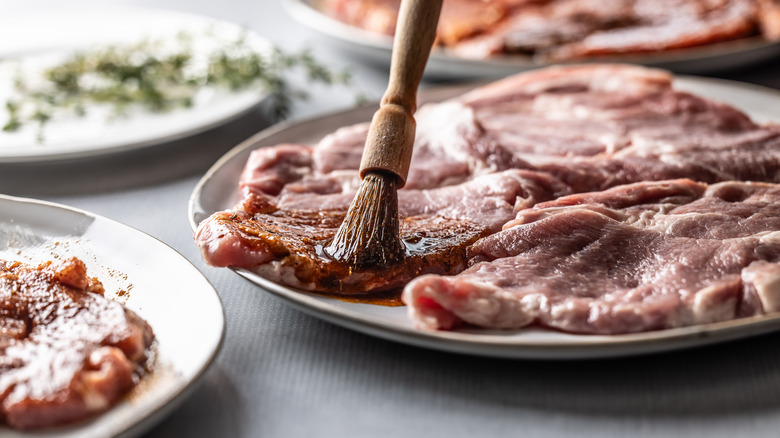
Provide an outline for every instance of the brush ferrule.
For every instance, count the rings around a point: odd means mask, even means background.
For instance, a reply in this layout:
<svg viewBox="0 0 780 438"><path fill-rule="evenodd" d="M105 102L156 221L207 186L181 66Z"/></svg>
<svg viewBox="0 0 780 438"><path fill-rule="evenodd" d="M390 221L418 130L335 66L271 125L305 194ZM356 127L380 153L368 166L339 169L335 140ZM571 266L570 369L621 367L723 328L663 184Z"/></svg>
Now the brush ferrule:
<svg viewBox="0 0 780 438"><path fill-rule="evenodd" d="M404 186L409 170L416 127L416 123L410 111L401 105L389 103L382 106L374 115L360 166L360 174L363 178L367 173L380 170L394 174L398 179L398 188Z"/></svg>

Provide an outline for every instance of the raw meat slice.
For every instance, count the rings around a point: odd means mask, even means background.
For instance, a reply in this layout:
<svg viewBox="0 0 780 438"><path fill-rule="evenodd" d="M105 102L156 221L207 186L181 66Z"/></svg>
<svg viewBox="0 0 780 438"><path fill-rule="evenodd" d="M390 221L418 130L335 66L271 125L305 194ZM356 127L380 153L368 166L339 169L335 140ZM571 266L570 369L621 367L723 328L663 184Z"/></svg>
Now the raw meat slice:
<svg viewBox="0 0 780 438"><path fill-rule="evenodd" d="M507 14L511 5L525 0L446 0L443 4L439 21L437 36L437 44L444 45L451 45L469 36L489 30ZM394 36L401 0L329 0L321 2L321 6L326 13L348 24L376 33Z"/></svg>
<svg viewBox="0 0 780 438"><path fill-rule="evenodd" d="M600 0L559 0L521 5L508 13L505 19L488 31L460 41L452 47L452 53L465 58L482 59L504 54L521 54L530 55L542 59L557 48L577 42L600 30L607 30L615 28L630 28L638 23L639 19L634 12L634 0L611 1L608 8Z"/></svg>
<svg viewBox="0 0 780 438"><path fill-rule="evenodd" d="M780 297L780 185L755 183L727 182L708 186L688 180L643 182L594 193L567 196L519 212L516 219L506 224L503 231L479 240L469 250L472 266L456 276L423 275L405 287L402 298L409 307L409 315L419 328L448 329L463 323L492 328L519 328L534 324L569 332L611 334L653 330L719 321L776 311Z"/></svg>
<svg viewBox="0 0 780 438"><path fill-rule="evenodd" d="M769 40L780 38L780 8L776 0L612 0L607 8L601 0L445 0L439 25L437 44L446 48L448 54L466 58L483 59L510 54L524 54L542 62L594 58L606 55L622 55L658 53L740 39L760 34ZM400 0L328 0L321 3L324 12L353 26L385 35L393 36Z"/></svg>
<svg viewBox="0 0 780 438"><path fill-rule="evenodd" d="M475 176L510 169L533 169L532 165L524 161L518 154L506 149L487 133L476 117L475 109L455 101L422 106L416 113L417 131L411 166L405 188L410 189L426 189L461 183ZM364 123L339 129L321 140L311 151L311 171L302 179L303 183L327 177L339 179L339 184L348 184L349 177L353 178L351 185L355 190L359 184L357 173L368 130L368 124ZM263 167L260 172L266 173Z"/></svg>
<svg viewBox="0 0 780 438"><path fill-rule="evenodd" d="M745 114L730 106L674 89L671 75L667 71L622 65L586 65L548 68L518 75L481 87L447 102L425 105L417 112L418 130L407 188L425 189L463 182L475 176L513 168L548 172L571 185L574 192L594 191L625 183L686 177L710 183L729 180L750 180L780 182L780 126L757 126ZM271 170L279 158L267 157L268 163L250 167L262 178L273 180L279 190L286 185L294 192L343 193L356 189L359 184L357 172L369 124L360 124L340 129L324 138L311 150L301 146L287 146L267 154L281 154L298 162L282 165L286 170ZM285 178L270 175L286 171Z"/></svg>
<svg viewBox="0 0 780 438"><path fill-rule="evenodd" d="M486 133L476 119L474 109L456 102L445 102L440 104L423 106L416 112L417 132L410 171L405 185L405 189L427 189L462 183L476 176L509 169L530 169L534 167L500 145ZM255 152L250 158L240 182L242 190L260 191L266 194L284 196L283 190L296 196L302 193L332 194L337 193L353 196L360 183L358 169L368 130L368 123L363 123L338 129L325 137L313 147L285 144L262 149Z"/></svg>
<svg viewBox="0 0 780 438"><path fill-rule="evenodd" d="M38 428L78 421L109 408L136 383L154 336L150 327L134 313L118 303L102 297L103 287L100 282L87 276L84 262L74 258L57 265L47 263L34 267L15 262L0 261L0 421L20 429Z"/></svg>
<svg viewBox="0 0 780 438"><path fill-rule="evenodd" d="M518 75L476 89L451 101L423 106L418 112L418 133L407 188L428 188L462 182L477 175L513 168L545 171L570 184L575 192L593 191L631 182L687 177L710 183L729 180L748 180L780 182L780 126L757 126L745 114L730 106L674 89L671 75L666 71L621 65L585 65L548 68ZM358 185L357 172L368 125L362 124L340 129L320 142L311 153L311 170L304 179L324 185L317 190L340 190L341 185ZM329 183L322 182L327 174Z"/></svg>
<svg viewBox="0 0 780 438"><path fill-rule="evenodd" d="M664 71L620 65L589 65L550 68L508 78L477 89L461 97L459 102L473 109L477 125L497 144L496 148L538 169L552 174L569 184L575 192L594 191L625 183L686 177L710 183L731 180L747 180L780 182L780 126L758 126L736 108L672 88L672 77Z"/></svg>
<svg viewBox="0 0 780 438"><path fill-rule="evenodd" d="M629 26L596 30L580 40L554 48L543 56L549 60L568 60L610 54L632 54L664 51L705 45L725 41L734 40L756 34L758 17L755 2L750 0L704 0L694 1L672 0L637 0L633 6L636 22Z"/></svg>

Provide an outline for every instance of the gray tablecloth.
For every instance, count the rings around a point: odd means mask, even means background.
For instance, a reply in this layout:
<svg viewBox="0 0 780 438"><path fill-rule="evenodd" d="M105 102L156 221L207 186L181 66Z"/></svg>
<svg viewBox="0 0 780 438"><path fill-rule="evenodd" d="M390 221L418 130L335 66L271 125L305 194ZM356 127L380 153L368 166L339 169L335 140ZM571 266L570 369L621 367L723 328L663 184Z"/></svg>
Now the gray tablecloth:
<svg viewBox="0 0 780 438"><path fill-rule="evenodd" d="M488 359L426 350L377 339L334 326L293 309L229 271L205 266L193 244L186 214L188 198L200 176L224 152L269 123L257 111L228 125L162 146L105 158L52 164L0 166L0 192L58 202L110 217L153 235L179 251L205 273L220 294L226 311L227 327L223 349L197 389L177 410L145 434L149 437L461 437L486 436L692 437L779 436L780 428L780 334L772 334L721 345L666 354L612 360L555 362ZM122 3L192 12L241 23L285 49L313 48L318 57L335 66L352 65L356 86L372 97L380 96L388 78L382 69L358 64L288 16L278 1L135 0ZM353 102L350 93L321 90L308 102L297 105L292 117L297 119L347 107ZM716 74L723 77L780 88L780 62L774 61L748 69Z"/></svg>

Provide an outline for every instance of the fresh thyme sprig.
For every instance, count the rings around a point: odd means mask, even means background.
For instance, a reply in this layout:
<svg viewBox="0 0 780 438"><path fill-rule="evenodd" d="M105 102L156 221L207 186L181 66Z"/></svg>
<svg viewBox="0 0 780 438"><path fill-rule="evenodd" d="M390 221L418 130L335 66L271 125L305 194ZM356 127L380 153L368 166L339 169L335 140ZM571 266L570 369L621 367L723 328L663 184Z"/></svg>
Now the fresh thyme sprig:
<svg viewBox="0 0 780 438"><path fill-rule="evenodd" d="M273 117L278 120L287 117L295 100L309 97L305 91L294 88L287 79L293 70L300 70L312 82L329 85L347 85L350 80L348 72L335 72L318 62L309 51L291 54L285 53L278 49L258 50L248 43L245 35L216 48L205 56L198 58L192 47L193 35L181 34L174 49L162 41L146 41L130 45L116 45L73 54L61 63L44 71L42 80L30 82L19 76L15 81L16 96L5 102L8 118L2 129L8 132L17 131L26 124L38 123L38 140L42 142L45 125L57 114L85 115L91 105L108 105L115 115L122 116L132 107L139 107L152 112L163 112L192 106L196 93L205 87L212 87L238 91L256 87L271 96Z"/></svg>

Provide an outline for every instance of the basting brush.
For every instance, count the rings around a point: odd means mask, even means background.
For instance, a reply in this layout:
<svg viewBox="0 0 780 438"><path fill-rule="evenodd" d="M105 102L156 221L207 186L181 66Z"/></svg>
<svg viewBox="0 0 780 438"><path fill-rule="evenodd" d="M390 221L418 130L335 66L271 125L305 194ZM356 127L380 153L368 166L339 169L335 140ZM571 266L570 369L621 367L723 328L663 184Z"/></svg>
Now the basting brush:
<svg viewBox="0 0 780 438"><path fill-rule="evenodd" d="M332 258L358 268L386 265L397 262L404 257L405 249L400 236L397 190L404 186L409 170L415 134L416 125L413 115L416 109L417 91L435 36L442 0L402 0L393 45L389 82L378 111L373 116L362 157L360 168L361 184L341 225L330 244L325 250Z"/></svg>

